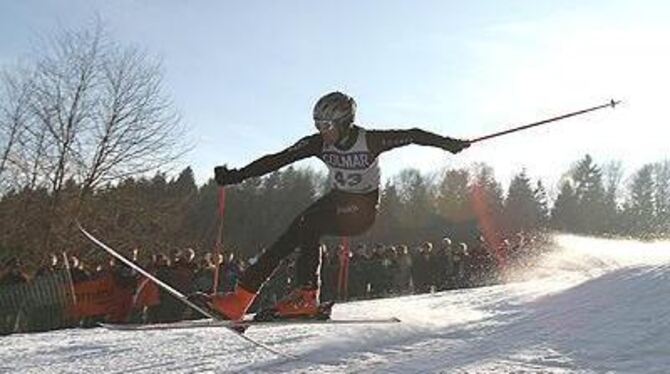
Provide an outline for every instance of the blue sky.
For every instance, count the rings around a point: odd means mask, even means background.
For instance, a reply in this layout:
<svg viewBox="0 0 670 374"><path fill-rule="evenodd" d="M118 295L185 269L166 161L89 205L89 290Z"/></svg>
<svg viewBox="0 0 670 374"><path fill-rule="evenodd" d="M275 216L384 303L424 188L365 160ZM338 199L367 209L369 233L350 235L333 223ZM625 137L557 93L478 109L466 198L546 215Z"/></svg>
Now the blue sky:
<svg viewBox="0 0 670 374"><path fill-rule="evenodd" d="M209 177L213 166L225 163L239 167L269 152L279 151L313 130L310 107L321 94L338 89L353 95L359 103L359 123L373 128L407 128L417 126L446 135L470 138L605 102L612 98L624 99L624 105L543 128L482 143L457 156L433 149L413 146L382 156L382 169L388 177L409 166L428 173L483 161L492 166L503 183L525 166L531 176L554 183L569 166L588 152L600 163L619 159L629 173L644 163L668 158L668 130L665 97L670 81L669 5L662 1L294 1L4 0L0 6L0 64L13 63L27 55L39 36L66 27L82 25L100 16L118 41L142 46L162 59L165 70L165 87L179 109L195 146L183 163L193 166L200 183ZM300 162L321 169L319 162Z"/></svg>

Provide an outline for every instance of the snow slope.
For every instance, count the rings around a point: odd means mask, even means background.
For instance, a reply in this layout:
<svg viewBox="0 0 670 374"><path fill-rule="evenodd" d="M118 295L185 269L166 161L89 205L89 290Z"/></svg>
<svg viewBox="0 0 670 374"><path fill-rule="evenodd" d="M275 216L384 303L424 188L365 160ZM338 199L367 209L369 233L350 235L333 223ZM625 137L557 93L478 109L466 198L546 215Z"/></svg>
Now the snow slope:
<svg viewBox="0 0 670 374"><path fill-rule="evenodd" d="M197 372L390 373L583 372L662 373L670 370L670 242L646 243L559 236L557 242L559 249L546 257L538 268L517 274L518 282L498 286L336 305L334 317L380 317L397 316L404 320L402 324L365 326L355 325L260 327L249 329L248 335L276 348L301 357L300 361L286 361L251 345L223 329L211 328L165 331L126 332L98 329L57 331L48 333L15 335L0 338L0 372L32 373L53 372L82 373L99 372L112 373Z"/></svg>

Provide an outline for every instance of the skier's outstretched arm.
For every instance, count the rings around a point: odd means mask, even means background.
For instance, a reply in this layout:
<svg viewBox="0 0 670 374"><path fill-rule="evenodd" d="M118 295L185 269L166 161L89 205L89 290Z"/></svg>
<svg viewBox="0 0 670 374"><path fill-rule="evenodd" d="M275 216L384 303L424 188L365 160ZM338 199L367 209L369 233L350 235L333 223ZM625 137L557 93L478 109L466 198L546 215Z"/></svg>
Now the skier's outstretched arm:
<svg viewBox="0 0 670 374"><path fill-rule="evenodd" d="M461 140L443 136L417 128L413 128L408 130L373 130L369 132L368 145L371 151L377 155L383 152L396 148L412 144L437 147L448 151L455 154L470 146L470 142L466 140Z"/></svg>
<svg viewBox="0 0 670 374"><path fill-rule="evenodd" d="M314 134L303 138L293 145L280 152L264 156L256 160L244 167L239 169L229 169L225 166L218 166L214 168L216 182L221 186L239 183L248 178L261 176L270 172L275 171L286 165L305 158L316 155L321 148L322 140L318 134Z"/></svg>

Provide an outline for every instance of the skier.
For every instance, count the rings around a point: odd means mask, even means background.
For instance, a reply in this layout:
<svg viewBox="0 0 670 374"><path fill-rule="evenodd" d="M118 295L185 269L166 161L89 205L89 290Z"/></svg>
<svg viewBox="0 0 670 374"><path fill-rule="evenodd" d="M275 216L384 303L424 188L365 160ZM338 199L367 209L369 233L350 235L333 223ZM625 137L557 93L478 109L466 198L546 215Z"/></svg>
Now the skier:
<svg viewBox="0 0 670 374"><path fill-rule="evenodd" d="M236 184L248 178L261 176L294 162L315 155L328 166L331 188L328 192L299 214L277 241L250 261L250 265L241 275L237 286L233 292L213 295L207 302L210 307L231 320L238 320L243 317L264 284L283 260L297 250L295 289L277 303L271 312L276 318L315 318L322 312L319 307L319 271L321 259L320 238L325 235L340 236L351 236L361 234L371 227L377 214L379 197L380 175L378 156L385 151L411 144L437 147L455 154L470 146L469 141L445 137L416 128L408 130L367 130L355 124L356 103L353 98L340 92L332 92L320 98L313 108L313 118L318 133L302 138L292 146L278 153L265 156L240 169L229 169L225 166L218 166L214 168L216 182L221 186Z"/></svg>

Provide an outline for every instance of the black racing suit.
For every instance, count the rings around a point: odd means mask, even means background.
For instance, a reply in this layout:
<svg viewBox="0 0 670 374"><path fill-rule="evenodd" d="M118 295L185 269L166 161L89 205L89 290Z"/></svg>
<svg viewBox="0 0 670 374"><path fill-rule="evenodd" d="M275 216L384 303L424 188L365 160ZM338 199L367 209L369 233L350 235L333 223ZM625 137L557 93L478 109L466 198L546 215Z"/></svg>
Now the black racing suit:
<svg viewBox="0 0 670 374"><path fill-rule="evenodd" d="M296 265L296 285L301 286L309 286L318 287L321 258L319 241L322 236L350 236L362 234L374 223L378 208L379 188L378 184L364 193L354 193L341 190L336 185L327 193L312 204L296 217L287 230L278 238L276 242L250 261L250 265L240 277L240 286L248 291L257 292L278 266L282 260L298 249L299 255ZM408 130L377 130L365 131L365 138L370 159L375 161L381 153L391 149L411 144L434 146L456 153L462 149L462 141L438 135L418 129ZM292 146L278 153L265 156L234 172L239 173L242 179L260 176L307 157L316 156L323 160L324 148L322 137L318 133L303 138ZM350 132L348 144L336 148L344 153L358 140L359 127L354 126Z"/></svg>

